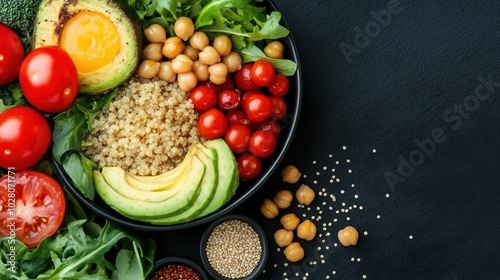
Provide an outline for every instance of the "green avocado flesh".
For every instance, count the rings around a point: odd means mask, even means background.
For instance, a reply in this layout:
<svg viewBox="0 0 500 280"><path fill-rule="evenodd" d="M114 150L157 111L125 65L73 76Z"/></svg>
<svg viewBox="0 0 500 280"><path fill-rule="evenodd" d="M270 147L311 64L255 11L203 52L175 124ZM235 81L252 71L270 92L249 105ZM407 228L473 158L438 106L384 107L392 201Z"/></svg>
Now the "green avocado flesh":
<svg viewBox="0 0 500 280"><path fill-rule="evenodd" d="M101 171L94 171L94 179L95 189L105 203L118 212L127 217L159 225L171 225L191 221L211 213L215 211L228 202L235 192L239 182L237 165L233 154L223 139L217 139L191 147L183 162L176 168L166 173L155 176L141 176L133 175L118 167L103 167Z"/></svg>

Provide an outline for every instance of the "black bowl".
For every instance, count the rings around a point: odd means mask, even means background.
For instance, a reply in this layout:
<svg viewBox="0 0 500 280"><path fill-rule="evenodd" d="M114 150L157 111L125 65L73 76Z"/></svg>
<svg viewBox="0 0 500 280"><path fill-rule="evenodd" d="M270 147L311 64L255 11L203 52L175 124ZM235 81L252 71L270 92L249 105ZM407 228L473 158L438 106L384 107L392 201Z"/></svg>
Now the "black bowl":
<svg viewBox="0 0 500 280"><path fill-rule="evenodd" d="M246 182L241 182L234 196L225 205L215 212L192 221L173 225L155 225L127 218L112 209L97 196L94 200L87 199L74 184L61 165L52 159L54 166L56 175L61 182L65 184L74 196L82 203L91 210L103 217L124 226L141 230L154 231L162 231L183 229L196 226L210 222L229 213L253 195L267 180L280 164L290 145L297 126L301 104L302 94L302 75L298 52L295 43L291 34L281 40L285 47L285 57L297 63L297 70L294 76L289 77L290 83L289 93L285 97L287 104L287 114L280 124L282 129L280 137L278 141L276 150L272 156L263 160L261 174L255 180ZM272 1L266 1L265 6L269 11L278 10ZM284 19L282 19L282 24L289 29Z"/></svg>
<svg viewBox="0 0 500 280"><path fill-rule="evenodd" d="M264 268L266 264L268 255L269 248L264 230L262 228L259 224L250 218L242 215L232 214L218 219L211 224L204 232L200 244L200 254L203 266L210 276L215 279L226 280L249 280L256 279L260 275ZM215 227L225 222L231 220L238 220L246 223L250 225L255 231L258 235L261 243L262 248L262 252L261 257L257 265L252 272L248 275L244 277L240 278L228 278L221 275L217 271L213 269L208 260L205 249L207 245L207 242L211 234Z"/></svg>
<svg viewBox="0 0 500 280"><path fill-rule="evenodd" d="M199 276L200 280L208 280L207 274L205 272L198 264L191 260L185 258L179 257L170 257L166 258L163 258L156 262L151 272L146 276L146 280L149 280L153 277L155 273L168 265L173 264L177 264L186 266L192 268L193 271Z"/></svg>

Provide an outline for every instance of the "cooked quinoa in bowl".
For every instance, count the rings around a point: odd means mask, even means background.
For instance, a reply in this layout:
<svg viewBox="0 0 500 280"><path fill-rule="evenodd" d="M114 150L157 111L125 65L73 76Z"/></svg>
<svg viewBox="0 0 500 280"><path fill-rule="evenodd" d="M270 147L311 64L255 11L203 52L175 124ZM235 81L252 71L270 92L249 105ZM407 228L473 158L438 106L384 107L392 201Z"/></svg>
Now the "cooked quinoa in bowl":
<svg viewBox="0 0 500 280"><path fill-rule="evenodd" d="M188 95L180 89L176 82L170 83L157 79L146 79L138 77L134 77L119 88L117 95L109 105L97 115L93 122L91 131L85 136L84 140L87 144L82 147L86 155L100 166L115 166L120 167L133 174L142 175L156 175L167 172L177 166L184 158L188 151L189 147L202 141L197 128L197 120L198 116Z"/></svg>

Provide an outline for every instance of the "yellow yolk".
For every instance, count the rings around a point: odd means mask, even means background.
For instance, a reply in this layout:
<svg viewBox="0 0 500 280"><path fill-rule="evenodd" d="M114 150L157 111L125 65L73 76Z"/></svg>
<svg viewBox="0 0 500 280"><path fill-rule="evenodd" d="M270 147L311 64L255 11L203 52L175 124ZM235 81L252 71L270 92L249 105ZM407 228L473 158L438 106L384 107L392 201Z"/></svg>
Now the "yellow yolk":
<svg viewBox="0 0 500 280"><path fill-rule="evenodd" d="M59 42L60 46L67 51L78 69L79 73L87 73L98 69L112 62L120 49L120 37L115 25L107 17L100 13L88 11L82 11L70 18L65 24Z"/></svg>

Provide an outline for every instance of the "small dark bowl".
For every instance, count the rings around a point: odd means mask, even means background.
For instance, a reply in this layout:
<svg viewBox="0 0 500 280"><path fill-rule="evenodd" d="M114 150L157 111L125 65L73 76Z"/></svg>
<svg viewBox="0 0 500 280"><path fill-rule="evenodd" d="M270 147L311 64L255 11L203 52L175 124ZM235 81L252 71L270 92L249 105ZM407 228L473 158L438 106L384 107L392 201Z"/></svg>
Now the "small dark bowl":
<svg viewBox="0 0 500 280"><path fill-rule="evenodd" d="M155 225L148 223L127 218L114 210L101 200L97 194L95 199L91 200L84 196L80 190L76 187L61 165L52 158L55 174L62 183L67 186L69 190L78 200L92 211L105 218L123 226L148 231L166 231L190 228L208 223L229 213L253 195L268 179L275 171L284 157L292 141L298 122L302 97L302 73L300 65L299 56L295 43L290 31L289 35L281 40L285 47L285 58L292 60L297 64L297 70L295 74L289 77L290 84L289 93L284 97L287 103L287 113L283 120L279 122L282 130L275 151L271 157L262 159L262 170L260 175L254 180L245 182L241 182L235 194L228 202L215 212L195 220L173 225ZM277 9L272 0L262 2L268 11L276 11ZM289 29L284 19L282 18L282 25Z"/></svg>
<svg viewBox="0 0 500 280"><path fill-rule="evenodd" d="M267 261L269 248L264 230L262 228L257 222L246 216L235 214L231 214L218 219L209 225L209 226L204 232L201 239L200 246L200 254L203 266L210 276L215 279L224 280L249 280L256 279L260 275L263 270L265 266ZM250 225L255 231L258 234L262 248L262 252L261 257L256 267L250 274L245 277L241 278L228 278L221 275L213 269L208 260L205 249L210 235L216 226L220 224L232 220L238 220L246 223Z"/></svg>
<svg viewBox="0 0 500 280"><path fill-rule="evenodd" d="M156 262L154 266L152 271L146 276L146 280L148 280L152 279L152 278L156 272L170 264L177 264L184 265L193 269L194 272L199 276L200 280L207 280L209 279L206 273L205 272L198 264L191 260L185 258L179 257L170 257L166 258L163 258Z"/></svg>

